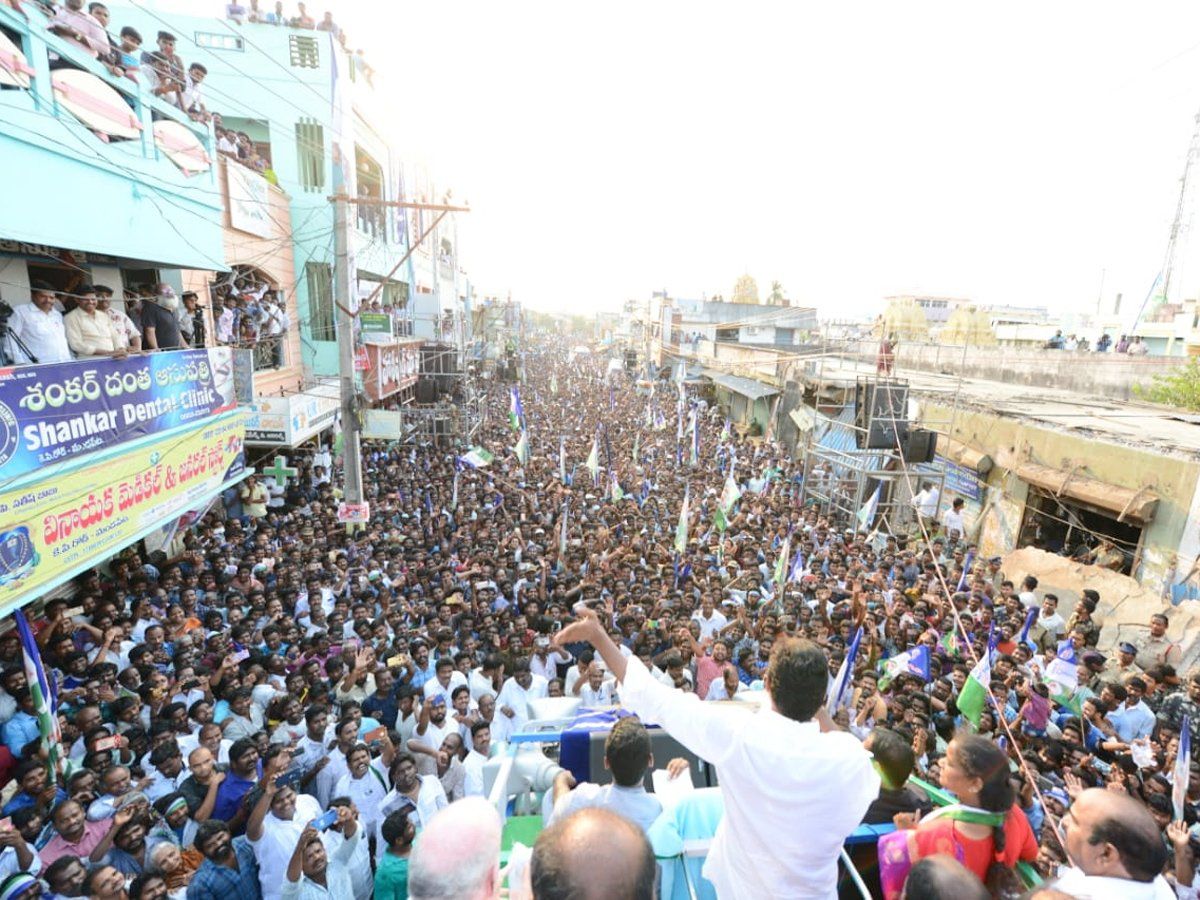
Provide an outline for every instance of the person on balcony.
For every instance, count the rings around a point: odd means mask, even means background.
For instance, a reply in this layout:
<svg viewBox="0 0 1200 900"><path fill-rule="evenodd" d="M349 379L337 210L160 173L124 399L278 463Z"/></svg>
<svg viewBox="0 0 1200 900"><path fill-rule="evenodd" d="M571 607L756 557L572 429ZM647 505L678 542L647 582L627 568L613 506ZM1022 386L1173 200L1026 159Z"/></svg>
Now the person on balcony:
<svg viewBox="0 0 1200 900"><path fill-rule="evenodd" d="M143 344L146 350L171 350L183 348L183 344L175 313L179 303L177 296L169 285L158 284L151 298L142 304L141 324L143 333Z"/></svg>
<svg viewBox="0 0 1200 900"><path fill-rule="evenodd" d="M110 287L96 284L95 289L97 296L97 309L109 316L117 330L125 338L125 348L131 352L136 353L141 351L142 334L140 329L123 310L114 308L112 304L113 291Z"/></svg>
<svg viewBox="0 0 1200 900"><path fill-rule="evenodd" d="M283 364L283 347L286 334L291 325L290 318L279 300L275 291L269 291L264 295L263 326L263 338L270 342L274 368L281 368Z"/></svg>
<svg viewBox="0 0 1200 900"><path fill-rule="evenodd" d="M29 349L27 354L15 340L9 340L3 350L16 364L36 362L43 364L71 361L72 356L68 345L63 316L56 308L56 294L53 286L44 281L33 281L30 304L17 305L8 323L11 334L20 340Z"/></svg>
<svg viewBox="0 0 1200 900"><path fill-rule="evenodd" d="M109 41L103 25L83 8L83 0L65 0L64 5L59 8L47 27L50 31L83 51L94 59L107 55L109 51ZM71 62L59 58L51 59L51 68L71 67Z"/></svg>
<svg viewBox="0 0 1200 900"><path fill-rule="evenodd" d="M120 359L128 355L125 339L118 331L109 316L98 309L98 299L93 285L83 284L76 288L77 307L64 317L66 335L69 346L79 357L97 357L106 356Z"/></svg>

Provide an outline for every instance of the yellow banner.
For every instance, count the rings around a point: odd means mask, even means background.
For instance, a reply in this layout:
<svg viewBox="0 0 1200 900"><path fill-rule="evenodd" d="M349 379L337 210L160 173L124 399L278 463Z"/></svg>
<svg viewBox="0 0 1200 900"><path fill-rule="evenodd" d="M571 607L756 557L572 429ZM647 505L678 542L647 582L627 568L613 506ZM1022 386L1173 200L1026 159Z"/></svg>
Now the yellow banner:
<svg viewBox="0 0 1200 900"><path fill-rule="evenodd" d="M121 453L65 471L48 473L45 480L0 495L0 605L7 606L39 595L88 567L102 561L159 526L211 499L225 482L238 479L244 472L244 413L236 411L213 418L192 428L123 447Z"/></svg>

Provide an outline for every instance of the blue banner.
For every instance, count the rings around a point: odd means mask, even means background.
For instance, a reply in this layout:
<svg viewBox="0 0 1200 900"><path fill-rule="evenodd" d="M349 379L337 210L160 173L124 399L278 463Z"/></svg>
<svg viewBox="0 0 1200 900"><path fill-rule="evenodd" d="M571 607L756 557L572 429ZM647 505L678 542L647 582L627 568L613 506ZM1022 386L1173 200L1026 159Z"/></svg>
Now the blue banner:
<svg viewBox="0 0 1200 900"><path fill-rule="evenodd" d="M228 348L160 352L121 359L95 358L56 364L0 368L0 480L9 481L51 464L69 460L191 423L236 407L232 354Z"/></svg>

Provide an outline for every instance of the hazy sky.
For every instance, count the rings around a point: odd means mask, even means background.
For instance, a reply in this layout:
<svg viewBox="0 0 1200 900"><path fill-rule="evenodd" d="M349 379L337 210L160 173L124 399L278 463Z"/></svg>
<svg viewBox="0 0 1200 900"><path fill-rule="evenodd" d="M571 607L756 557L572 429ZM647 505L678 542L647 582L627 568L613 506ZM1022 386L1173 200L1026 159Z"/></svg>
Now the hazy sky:
<svg viewBox="0 0 1200 900"><path fill-rule="evenodd" d="M1200 96L1200 5L1193 3L730 3L682 2L385 4L375 0L342 0L334 13L383 74L396 98L395 139L420 151L473 210L461 227L463 260L482 291L505 292L540 308L574 310L610 307L664 287L677 297L729 292L736 277L747 270L764 291L777 278L794 300L817 305L824 315L870 312L885 294L917 292L967 296L981 302L1047 306L1059 312L1095 307L1103 269L1106 304L1119 292L1139 305L1160 267ZM1200 294L1200 264L1181 274L1188 296Z"/></svg>

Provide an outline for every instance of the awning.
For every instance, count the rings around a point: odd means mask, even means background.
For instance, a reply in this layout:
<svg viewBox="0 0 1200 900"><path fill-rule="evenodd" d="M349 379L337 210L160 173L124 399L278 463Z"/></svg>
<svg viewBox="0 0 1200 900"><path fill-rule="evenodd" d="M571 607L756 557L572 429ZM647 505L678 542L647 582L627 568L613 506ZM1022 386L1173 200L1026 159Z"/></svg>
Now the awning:
<svg viewBox="0 0 1200 900"><path fill-rule="evenodd" d="M1078 473L1073 470L1058 469L1028 462L1019 465L1015 470L1016 474L1028 483L1044 489L1058 497L1077 501L1115 513L1119 521L1131 521L1144 524L1152 520L1159 496L1148 488L1132 489L1111 484Z"/></svg>
<svg viewBox="0 0 1200 900"><path fill-rule="evenodd" d="M757 400L766 397L772 396L781 393L778 389L772 386L756 380L727 374L715 374L710 376L715 384L753 400Z"/></svg>
<svg viewBox="0 0 1200 900"><path fill-rule="evenodd" d="M973 471L984 477L992 468L994 463L990 456L964 443L939 432L936 436L936 453L955 463Z"/></svg>

